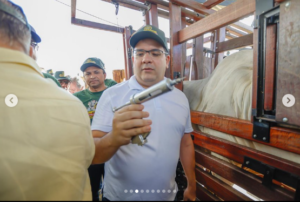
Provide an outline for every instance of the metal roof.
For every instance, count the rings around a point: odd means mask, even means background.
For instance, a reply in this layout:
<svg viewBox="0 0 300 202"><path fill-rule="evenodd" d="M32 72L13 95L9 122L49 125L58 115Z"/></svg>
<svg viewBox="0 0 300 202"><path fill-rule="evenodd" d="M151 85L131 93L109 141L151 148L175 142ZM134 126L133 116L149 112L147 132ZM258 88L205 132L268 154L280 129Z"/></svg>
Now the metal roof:
<svg viewBox="0 0 300 202"><path fill-rule="evenodd" d="M237 0L226 0L221 3L217 5L227 6L235 2ZM203 3L207 1L208 0L195 0L196 2Z"/></svg>

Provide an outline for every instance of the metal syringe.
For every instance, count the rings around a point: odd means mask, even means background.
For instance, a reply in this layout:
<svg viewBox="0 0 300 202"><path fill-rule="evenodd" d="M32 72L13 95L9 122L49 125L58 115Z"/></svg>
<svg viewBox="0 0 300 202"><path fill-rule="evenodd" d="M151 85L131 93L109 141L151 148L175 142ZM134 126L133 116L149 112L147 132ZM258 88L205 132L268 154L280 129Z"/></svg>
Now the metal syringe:
<svg viewBox="0 0 300 202"><path fill-rule="evenodd" d="M117 108L113 108L113 112L115 112L126 106L133 104L140 104L146 102L146 101L163 94L170 91L174 89L174 85L175 85L183 81L185 77L176 79L173 80L169 79L165 79L162 81L150 87L139 93L135 94L130 97L130 101L123 105ZM133 144L137 144L141 146L145 144L148 140L146 139L150 132L147 133L141 134L136 136L132 138L132 142Z"/></svg>

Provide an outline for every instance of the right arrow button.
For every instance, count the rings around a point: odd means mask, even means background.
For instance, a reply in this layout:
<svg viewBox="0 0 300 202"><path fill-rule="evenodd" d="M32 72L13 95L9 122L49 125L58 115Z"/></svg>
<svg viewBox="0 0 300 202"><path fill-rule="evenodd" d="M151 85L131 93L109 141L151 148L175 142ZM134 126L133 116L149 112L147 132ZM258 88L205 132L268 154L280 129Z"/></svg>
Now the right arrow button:
<svg viewBox="0 0 300 202"><path fill-rule="evenodd" d="M294 106L295 102L295 98L294 96L290 94L286 94L282 99L282 102L285 107L290 107Z"/></svg>

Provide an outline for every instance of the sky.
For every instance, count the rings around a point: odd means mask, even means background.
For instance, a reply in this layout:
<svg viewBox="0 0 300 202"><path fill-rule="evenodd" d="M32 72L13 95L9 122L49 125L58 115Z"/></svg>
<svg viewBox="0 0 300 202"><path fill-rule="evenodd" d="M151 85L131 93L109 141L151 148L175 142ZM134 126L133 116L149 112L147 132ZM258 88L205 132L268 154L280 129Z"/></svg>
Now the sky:
<svg viewBox="0 0 300 202"><path fill-rule="evenodd" d="M105 64L107 74L107 78L112 78L112 71L116 69L125 69L124 56L122 34L106 31L83 27L71 24L71 0L11 0L22 7L27 17L28 21L35 29L38 35L41 37L42 41L39 45L38 57L37 62L39 66L45 70L51 69L54 71L65 71L65 75L71 76L82 75L80 67L87 58L92 57L99 57ZM115 7L113 4L98 0L77 0L77 9L81 10L76 12L76 18L122 27L131 25L135 31L144 25L144 18L141 11L137 11L120 6L118 15L115 14ZM169 24L168 20L159 17L159 28L163 30L168 38L169 35ZM246 21L252 23L251 19Z"/></svg>

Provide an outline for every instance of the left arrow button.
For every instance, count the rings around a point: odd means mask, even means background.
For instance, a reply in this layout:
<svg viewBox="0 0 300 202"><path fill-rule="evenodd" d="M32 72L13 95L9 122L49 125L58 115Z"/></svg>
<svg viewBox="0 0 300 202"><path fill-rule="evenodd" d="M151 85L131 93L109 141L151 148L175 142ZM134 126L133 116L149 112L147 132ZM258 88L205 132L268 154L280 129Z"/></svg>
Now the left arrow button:
<svg viewBox="0 0 300 202"><path fill-rule="evenodd" d="M17 96L13 94L10 94L6 96L5 99L5 104L9 107L14 107L18 104L18 100Z"/></svg>

